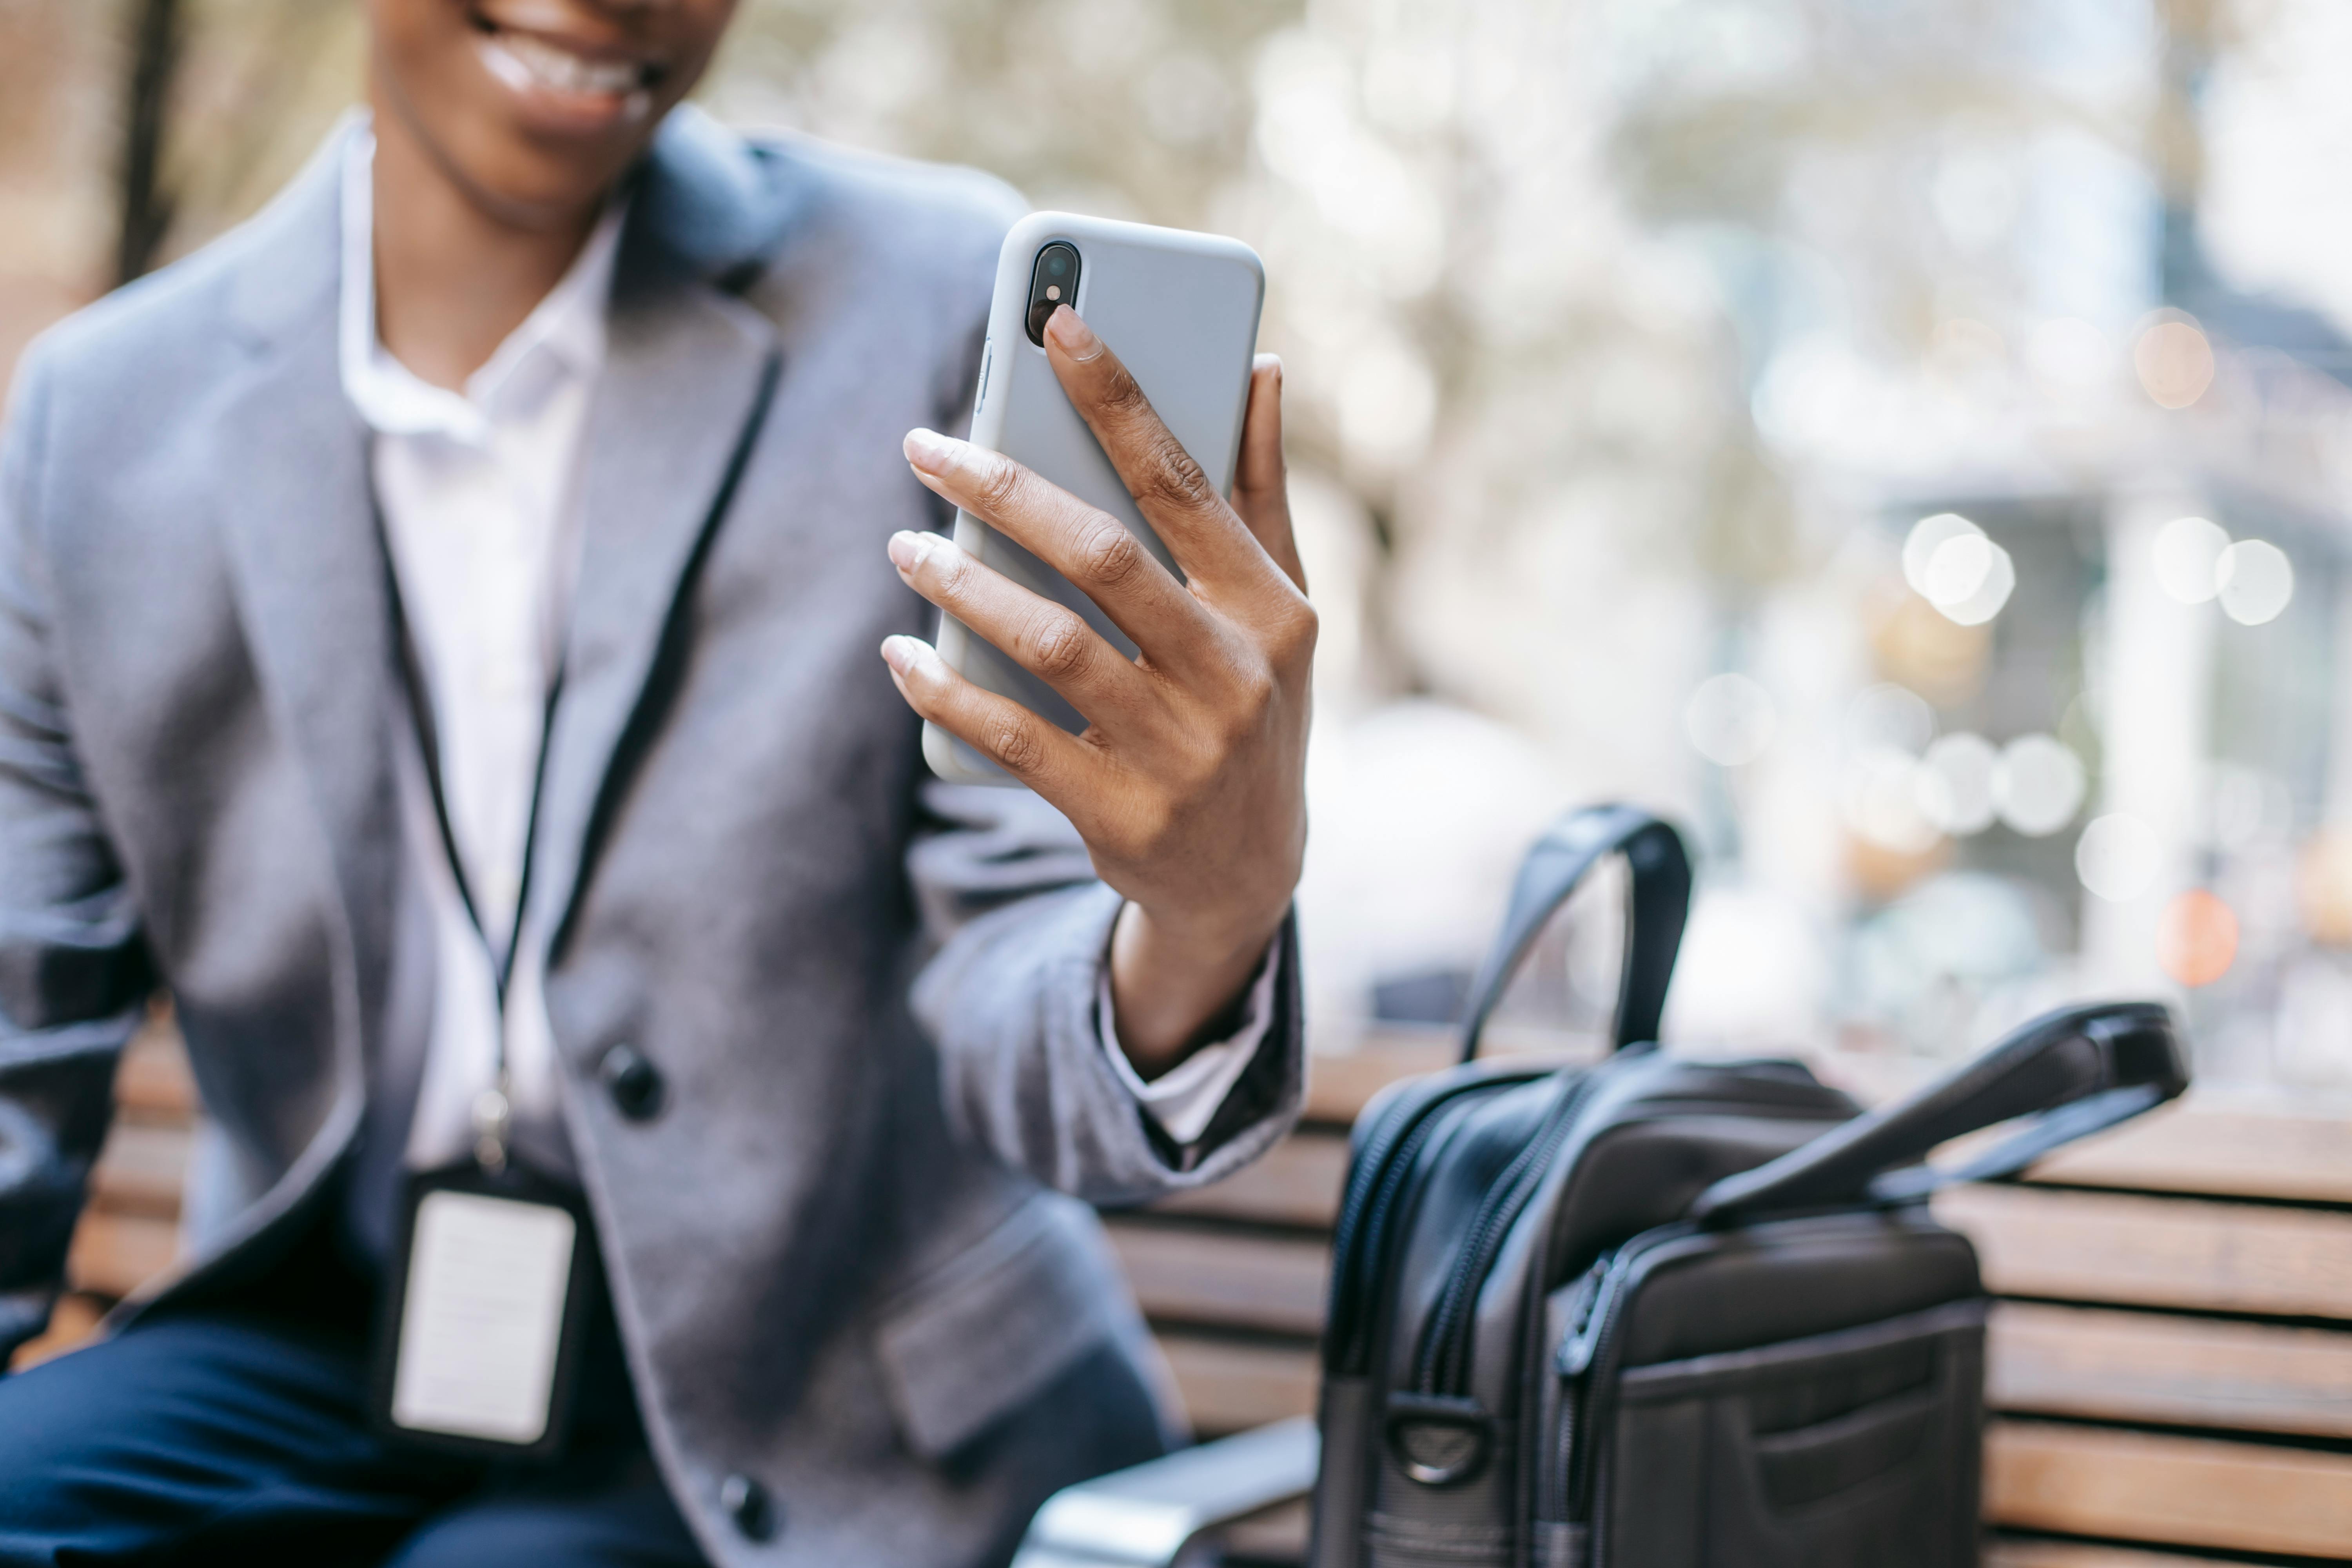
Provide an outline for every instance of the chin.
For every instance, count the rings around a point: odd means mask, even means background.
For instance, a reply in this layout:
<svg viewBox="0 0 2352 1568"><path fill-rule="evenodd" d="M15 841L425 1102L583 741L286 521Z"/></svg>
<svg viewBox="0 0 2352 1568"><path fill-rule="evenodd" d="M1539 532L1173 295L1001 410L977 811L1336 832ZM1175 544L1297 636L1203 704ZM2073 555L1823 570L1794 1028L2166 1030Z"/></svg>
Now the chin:
<svg viewBox="0 0 2352 1568"><path fill-rule="evenodd" d="M593 0L370 0L377 68L403 119L442 164L479 199L516 221L561 220L603 196L649 140L656 124L698 77L731 13L733 0L685 0L661 6L610 6Z"/></svg>

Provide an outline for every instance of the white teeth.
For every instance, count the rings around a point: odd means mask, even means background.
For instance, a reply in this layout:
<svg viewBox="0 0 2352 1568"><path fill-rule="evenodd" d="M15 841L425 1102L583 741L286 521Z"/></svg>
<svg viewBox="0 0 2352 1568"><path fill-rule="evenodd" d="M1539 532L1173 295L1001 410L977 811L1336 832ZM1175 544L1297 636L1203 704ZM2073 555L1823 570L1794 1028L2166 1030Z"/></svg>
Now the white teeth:
<svg viewBox="0 0 2352 1568"><path fill-rule="evenodd" d="M626 62L592 60L532 36L510 31L481 37L478 49L487 67L504 82L519 90L535 87L578 94L628 95L635 100L643 73L639 66Z"/></svg>

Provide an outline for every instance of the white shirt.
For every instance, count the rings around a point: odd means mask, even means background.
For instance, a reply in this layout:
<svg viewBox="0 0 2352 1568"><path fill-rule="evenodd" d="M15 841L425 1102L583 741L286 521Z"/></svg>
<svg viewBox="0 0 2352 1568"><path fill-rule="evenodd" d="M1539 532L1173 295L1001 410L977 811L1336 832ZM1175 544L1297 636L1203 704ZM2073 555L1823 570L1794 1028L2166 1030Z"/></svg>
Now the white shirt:
<svg viewBox="0 0 2352 1568"><path fill-rule="evenodd" d="M514 932L517 952L502 1007L490 952L468 915L436 823L422 751L404 721L395 749L405 847L432 910L436 982L428 1047L405 1154L419 1170L459 1160L472 1145L472 1105L494 1078L502 1037L517 1134L541 1151L563 1149L556 1107L555 1055L543 997L543 931L514 930L549 688L557 671L582 542L577 481L582 428L605 351L606 312L624 209L608 211L563 279L457 393L424 383L385 351L377 330L373 270L373 137L352 141L343 169L339 357L343 390L372 433L372 473L415 663L429 705L449 826L483 930L501 950ZM1253 984L1241 1028L1147 1085L1118 1046L1107 972L1097 1006L1112 1069L1177 1144L1197 1142L1254 1056L1272 1018L1276 958L1269 956Z"/></svg>

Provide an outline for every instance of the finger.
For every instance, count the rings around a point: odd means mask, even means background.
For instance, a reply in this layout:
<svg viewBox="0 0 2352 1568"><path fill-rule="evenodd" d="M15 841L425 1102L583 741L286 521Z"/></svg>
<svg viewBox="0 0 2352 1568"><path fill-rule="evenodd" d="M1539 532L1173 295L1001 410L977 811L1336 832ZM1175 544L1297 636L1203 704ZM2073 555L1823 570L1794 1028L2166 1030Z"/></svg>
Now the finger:
<svg viewBox="0 0 2352 1568"><path fill-rule="evenodd" d="M887 546L892 563L911 587L1056 690L1091 723L1117 725L1139 704L1143 675L1076 612L1016 584L938 534L907 531L893 534Z"/></svg>
<svg viewBox="0 0 2352 1568"><path fill-rule="evenodd" d="M1049 357L1069 399L1087 423L1142 513L1187 574L1211 587L1246 592L1264 584L1276 568L1190 454L1167 428L1129 372L1088 325L1067 306L1056 307L1045 328Z"/></svg>
<svg viewBox="0 0 2352 1568"><path fill-rule="evenodd" d="M1287 502L1286 458L1283 446L1281 401L1284 369L1278 356L1260 353L1254 363L1234 489L1234 509L1255 537L1301 593L1307 592L1306 576L1297 545Z"/></svg>
<svg viewBox="0 0 2352 1568"><path fill-rule="evenodd" d="M1173 668L1183 665L1183 651L1199 642L1209 615L1118 519L1084 503L1011 458L919 427L908 434L904 449L916 475L925 485L1024 547L1087 594L1150 660Z"/></svg>
<svg viewBox="0 0 2352 1568"><path fill-rule="evenodd" d="M1065 801L1083 802L1095 763L1079 741L1007 698L983 690L948 667L933 647L915 637L898 634L885 639L880 648L898 692L919 716L967 742L1069 816Z"/></svg>

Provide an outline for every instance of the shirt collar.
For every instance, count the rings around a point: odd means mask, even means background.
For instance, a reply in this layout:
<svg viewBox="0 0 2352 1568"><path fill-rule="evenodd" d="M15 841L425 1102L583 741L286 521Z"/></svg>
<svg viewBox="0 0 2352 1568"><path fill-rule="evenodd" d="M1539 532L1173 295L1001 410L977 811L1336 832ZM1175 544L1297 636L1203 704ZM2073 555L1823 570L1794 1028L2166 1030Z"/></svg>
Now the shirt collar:
<svg viewBox="0 0 2352 1568"><path fill-rule="evenodd" d="M601 370L606 345L606 310L625 206L621 201L610 205L565 276L468 379L462 394L434 385L417 376L384 349L377 329L373 259L373 133L363 129L348 142L341 171L339 352L341 379L347 396L366 424L381 435L436 435L477 447L485 443L509 399L529 378L524 367L543 362L571 377L592 378Z"/></svg>

